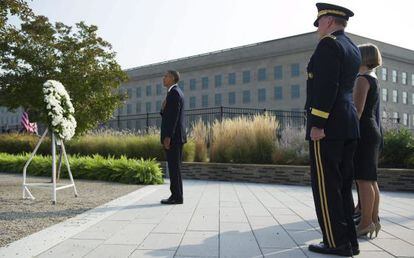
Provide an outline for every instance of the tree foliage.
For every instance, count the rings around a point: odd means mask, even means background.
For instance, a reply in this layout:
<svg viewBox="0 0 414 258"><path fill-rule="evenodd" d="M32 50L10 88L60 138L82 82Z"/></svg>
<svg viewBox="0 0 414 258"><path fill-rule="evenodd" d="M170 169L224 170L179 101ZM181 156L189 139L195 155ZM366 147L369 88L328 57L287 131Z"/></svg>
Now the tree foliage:
<svg viewBox="0 0 414 258"><path fill-rule="evenodd" d="M109 119L114 111L122 102L124 96L119 94L118 89L121 83L128 78L114 58L116 54L109 43L98 36L96 26L78 22L73 28L60 22L52 23L44 16L34 14L25 1L21 0L1 0L0 6L0 105L12 109L20 107L31 110L32 118L43 122L47 122L43 99L42 86L47 79L58 80L65 86L71 97L75 110L75 116L78 126L75 134L80 134ZM10 22L10 17L17 18L18 24Z"/></svg>

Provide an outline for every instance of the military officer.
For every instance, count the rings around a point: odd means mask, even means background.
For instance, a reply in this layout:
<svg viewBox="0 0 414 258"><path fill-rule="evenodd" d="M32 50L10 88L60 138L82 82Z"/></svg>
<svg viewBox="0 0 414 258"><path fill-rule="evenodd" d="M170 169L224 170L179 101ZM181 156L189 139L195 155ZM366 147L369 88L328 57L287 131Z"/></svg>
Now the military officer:
<svg viewBox="0 0 414 258"><path fill-rule="evenodd" d="M349 9L335 5L323 3L317 3L318 14L314 24L318 29L319 42L308 64L307 97L305 108L307 112L307 128L306 139L309 140L311 167L311 180L315 206L318 220L323 236L323 241L318 244L311 244L308 249L313 252L349 256L359 254L359 250L354 223L352 219L353 205L352 195L353 165L353 157L359 135L358 120L356 109L353 102L352 93L355 81L361 61L361 57L358 48L344 32L348 19L354 15Z"/></svg>

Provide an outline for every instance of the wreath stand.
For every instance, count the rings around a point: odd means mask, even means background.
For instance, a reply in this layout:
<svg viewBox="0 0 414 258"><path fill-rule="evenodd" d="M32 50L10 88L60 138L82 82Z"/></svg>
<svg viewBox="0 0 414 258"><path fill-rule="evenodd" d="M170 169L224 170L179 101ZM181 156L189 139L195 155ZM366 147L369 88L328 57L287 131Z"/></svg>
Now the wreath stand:
<svg viewBox="0 0 414 258"><path fill-rule="evenodd" d="M36 146L29 159L26 163L23 169L23 199L30 199L35 200L34 196L30 193L29 187L34 188L52 188L52 204L56 204L56 195L57 191L67 188L73 187L75 197L79 196L78 195L73 177L71 172L69 163L64 144L62 140L57 140L55 135L53 132L51 133L52 137L52 183L27 183L27 168L31 162L39 147L49 130L47 128L41 137ZM62 155L63 155L68 172L71 183L66 185L62 184L57 185L56 180L56 145L61 145L61 151L59 161L59 170L58 172L60 176L60 171L62 160Z"/></svg>

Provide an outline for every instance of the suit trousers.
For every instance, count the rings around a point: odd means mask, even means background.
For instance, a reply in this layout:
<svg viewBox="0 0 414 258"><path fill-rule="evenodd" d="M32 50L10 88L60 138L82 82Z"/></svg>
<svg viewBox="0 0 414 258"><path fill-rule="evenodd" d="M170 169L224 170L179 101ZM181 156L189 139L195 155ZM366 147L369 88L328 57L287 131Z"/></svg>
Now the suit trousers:
<svg viewBox="0 0 414 258"><path fill-rule="evenodd" d="M328 246L334 248L350 243L354 247L358 247L358 243L356 234L355 225L352 216L354 210L352 193L353 173L353 158L357 144L357 140L323 140L309 142L311 169L311 181L316 212L318 220L323 236L323 242Z"/></svg>
<svg viewBox="0 0 414 258"><path fill-rule="evenodd" d="M183 200L183 188L181 174L182 152L183 148L183 144L172 144L169 150L165 150L167 159L170 182L171 199L172 198L181 201Z"/></svg>

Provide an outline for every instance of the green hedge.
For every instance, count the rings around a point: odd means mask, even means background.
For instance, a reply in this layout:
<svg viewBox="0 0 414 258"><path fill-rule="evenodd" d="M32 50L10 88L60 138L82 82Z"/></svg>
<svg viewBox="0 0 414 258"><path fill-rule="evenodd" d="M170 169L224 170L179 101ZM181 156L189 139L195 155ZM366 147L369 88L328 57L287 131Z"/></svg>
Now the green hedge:
<svg viewBox="0 0 414 258"><path fill-rule="evenodd" d="M99 155L91 156L70 156L69 161L72 173L74 178L83 179L89 179L118 182L132 184L162 184L163 180L162 171L158 162L154 159L147 160L141 159L129 159L123 156L118 159L112 158L105 158ZM29 158L29 154L23 155L13 155L5 153L0 153L0 171L5 172L18 173L22 173L25 164ZM51 168L52 164L50 156L35 156L29 166L27 171L29 175L40 176L51 176ZM67 168L63 164L61 178L68 178Z"/></svg>
<svg viewBox="0 0 414 258"><path fill-rule="evenodd" d="M394 129L387 131L384 135L384 147L381 154L380 161L380 165L384 167L393 167L397 168L408 167L414 167L414 134L404 127L399 129Z"/></svg>
<svg viewBox="0 0 414 258"><path fill-rule="evenodd" d="M165 159L165 154L159 139L159 135L153 134L141 136L137 135L113 135L104 134L100 135L86 135L64 143L68 154L86 156L98 154L105 157L114 157L119 158L123 156L130 158L140 159L138 158L150 159L154 158L160 161ZM31 153L38 142L39 138L33 135L11 134L0 135L0 152L15 154ZM189 141L184 147L183 154L184 161L194 161L195 145L193 141ZM50 150L51 146L50 139L46 138L39 148L38 153L44 155L50 155Z"/></svg>

